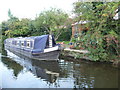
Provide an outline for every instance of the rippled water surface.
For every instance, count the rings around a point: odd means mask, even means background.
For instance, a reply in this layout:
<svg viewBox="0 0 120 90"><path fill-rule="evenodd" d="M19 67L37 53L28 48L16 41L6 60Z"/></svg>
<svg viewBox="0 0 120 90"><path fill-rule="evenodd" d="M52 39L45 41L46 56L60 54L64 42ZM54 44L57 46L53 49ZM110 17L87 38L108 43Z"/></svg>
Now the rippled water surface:
<svg viewBox="0 0 120 90"><path fill-rule="evenodd" d="M82 60L81 60L78 62L73 62L65 59L65 60L60 59L59 61L41 61L29 59L25 57L21 56L14 55L13 53L9 52L3 52L2 56L1 54L0 67L0 87L5 88L84 88L82 87L89 88L118 88L118 73L120 70L117 69L113 67L109 64L104 63L97 63L89 62Z"/></svg>

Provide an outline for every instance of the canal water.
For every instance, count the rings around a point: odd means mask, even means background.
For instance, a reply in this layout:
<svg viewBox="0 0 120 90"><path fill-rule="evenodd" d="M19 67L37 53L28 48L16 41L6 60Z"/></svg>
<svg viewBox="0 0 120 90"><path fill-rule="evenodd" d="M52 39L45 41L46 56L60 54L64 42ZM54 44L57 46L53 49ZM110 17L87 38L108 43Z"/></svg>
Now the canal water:
<svg viewBox="0 0 120 90"><path fill-rule="evenodd" d="M111 65L107 63L95 63L82 60L81 60L78 62L72 61L68 59L61 59L58 61L41 61L29 59L25 57L18 55L14 55L13 53L9 52L2 52L0 61L0 87L3 88L118 88L118 74L120 71L116 68L115 68Z"/></svg>

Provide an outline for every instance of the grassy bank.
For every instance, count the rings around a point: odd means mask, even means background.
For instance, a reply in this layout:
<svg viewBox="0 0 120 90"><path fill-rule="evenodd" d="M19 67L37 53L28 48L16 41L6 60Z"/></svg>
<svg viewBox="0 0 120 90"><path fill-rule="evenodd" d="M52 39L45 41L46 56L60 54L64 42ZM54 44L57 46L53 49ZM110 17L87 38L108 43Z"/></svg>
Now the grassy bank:
<svg viewBox="0 0 120 90"><path fill-rule="evenodd" d="M58 43L69 44L71 42L69 41L56 41L56 43Z"/></svg>

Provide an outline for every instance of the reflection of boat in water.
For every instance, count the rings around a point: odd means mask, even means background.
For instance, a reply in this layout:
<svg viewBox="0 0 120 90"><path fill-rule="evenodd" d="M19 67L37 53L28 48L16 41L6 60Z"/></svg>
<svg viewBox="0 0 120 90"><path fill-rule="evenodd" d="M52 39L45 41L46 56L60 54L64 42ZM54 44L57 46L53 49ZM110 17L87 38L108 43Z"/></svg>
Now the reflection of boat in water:
<svg viewBox="0 0 120 90"><path fill-rule="evenodd" d="M13 57L16 57L12 59L31 72L36 76L39 78L44 79L42 80L49 81L51 83L55 82L57 78L58 76L59 78L60 70L59 65L57 61L49 61L45 60L47 61L43 60L45 61L41 60L43 61L35 60L31 59L21 55L22 54L17 54L17 56L10 52L8 50L8 56L11 56L13 54L12 58Z"/></svg>
<svg viewBox="0 0 120 90"><path fill-rule="evenodd" d="M30 58L34 59L43 60L58 60L60 49L60 45L56 44L56 43L53 36L51 35L41 35L43 36L38 36L26 37L10 38L9 38L4 41L5 49L10 51L14 53L18 53Z"/></svg>
<svg viewBox="0 0 120 90"><path fill-rule="evenodd" d="M55 81L59 75L60 73L60 69L58 65L58 62L54 61L50 62L52 61L43 61L37 62L39 61L32 60L32 66L33 64L31 72L32 71L36 76L41 77L41 78L46 80L52 83L55 82Z"/></svg>

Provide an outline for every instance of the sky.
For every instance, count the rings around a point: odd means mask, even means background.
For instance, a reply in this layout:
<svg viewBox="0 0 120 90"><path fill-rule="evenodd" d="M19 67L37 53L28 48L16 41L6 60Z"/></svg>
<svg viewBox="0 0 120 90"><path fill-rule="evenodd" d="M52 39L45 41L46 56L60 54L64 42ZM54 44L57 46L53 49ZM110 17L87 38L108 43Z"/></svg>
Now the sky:
<svg viewBox="0 0 120 90"><path fill-rule="evenodd" d="M73 6L72 4L76 1L78 0L1 0L0 5L0 22L1 22L8 19L8 10L10 9L12 14L14 15L12 16L15 16L19 18L27 18L34 19L41 11L50 9L50 7L62 9L64 11L70 14L71 14L72 8L73 10Z"/></svg>

